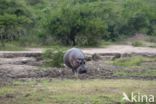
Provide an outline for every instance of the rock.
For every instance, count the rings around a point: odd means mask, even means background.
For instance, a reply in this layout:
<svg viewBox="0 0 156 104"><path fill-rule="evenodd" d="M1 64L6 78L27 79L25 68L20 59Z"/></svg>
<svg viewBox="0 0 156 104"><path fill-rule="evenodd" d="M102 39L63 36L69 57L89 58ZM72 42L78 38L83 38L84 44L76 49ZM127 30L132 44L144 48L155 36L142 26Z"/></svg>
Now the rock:
<svg viewBox="0 0 156 104"><path fill-rule="evenodd" d="M95 54L92 55L92 60L97 61L101 59L100 55L95 53Z"/></svg>

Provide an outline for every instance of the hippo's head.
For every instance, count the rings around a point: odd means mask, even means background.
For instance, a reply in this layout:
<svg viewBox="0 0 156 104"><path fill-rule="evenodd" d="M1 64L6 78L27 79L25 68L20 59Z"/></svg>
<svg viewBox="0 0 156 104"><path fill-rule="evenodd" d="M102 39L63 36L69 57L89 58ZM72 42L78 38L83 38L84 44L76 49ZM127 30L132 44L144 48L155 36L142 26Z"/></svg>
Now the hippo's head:
<svg viewBox="0 0 156 104"><path fill-rule="evenodd" d="M80 74L87 73L87 69L85 64L85 60L84 59L80 59L77 61L78 65L77 72Z"/></svg>

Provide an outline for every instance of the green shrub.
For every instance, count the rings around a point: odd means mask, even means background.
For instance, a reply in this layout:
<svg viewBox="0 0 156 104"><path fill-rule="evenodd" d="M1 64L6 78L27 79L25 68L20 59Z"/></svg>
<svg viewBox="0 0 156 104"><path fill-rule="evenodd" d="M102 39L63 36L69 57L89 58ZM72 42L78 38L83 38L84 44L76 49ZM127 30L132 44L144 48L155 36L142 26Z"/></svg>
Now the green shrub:
<svg viewBox="0 0 156 104"><path fill-rule="evenodd" d="M64 51L61 49L49 49L47 50L43 53L44 65L50 67L63 67L63 59Z"/></svg>

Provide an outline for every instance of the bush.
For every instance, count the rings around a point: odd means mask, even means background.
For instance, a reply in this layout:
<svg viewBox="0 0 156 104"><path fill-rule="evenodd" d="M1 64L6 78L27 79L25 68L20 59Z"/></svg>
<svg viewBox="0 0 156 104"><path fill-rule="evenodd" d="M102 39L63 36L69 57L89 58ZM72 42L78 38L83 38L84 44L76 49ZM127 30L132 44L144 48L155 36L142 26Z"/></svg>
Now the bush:
<svg viewBox="0 0 156 104"><path fill-rule="evenodd" d="M60 49L49 49L47 50L43 53L44 65L50 67L63 67L63 61L64 51Z"/></svg>

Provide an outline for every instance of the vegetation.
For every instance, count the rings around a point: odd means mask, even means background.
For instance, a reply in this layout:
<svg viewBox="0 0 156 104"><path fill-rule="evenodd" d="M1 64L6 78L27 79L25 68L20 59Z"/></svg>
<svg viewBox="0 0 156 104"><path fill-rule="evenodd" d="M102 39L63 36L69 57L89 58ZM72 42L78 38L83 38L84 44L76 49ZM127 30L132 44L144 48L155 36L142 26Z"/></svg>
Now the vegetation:
<svg viewBox="0 0 156 104"><path fill-rule="evenodd" d="M155 7L156 1L154 0L19 0L0 0L0 42L3 47L7 41L11 41L13 40L21 42L21 45L26 45L30 46L30 44L35 43L39 45L43 45L60 43L64 45L69 45L69 46L73 45L86 46L93 46L97 45L102 41L113 41L117 40L121 37L132 35L136 33L143 33L149 35L156 35L156 5Z"/></svg>
<svg viewBox="0 0 156 104"><path fill-rule="evenodd" d="M155 36L151 36L146 40L150 42L156 43L156 37Z"/></svg>
<svg viewBox="0 0 156 104"><path fill-rule="evenodd" d="M131 77L156 77L156 69L147 69L145 70L140 71L138 69L136 72L131 70L119 70L116 72L112 74L115 76L121 76L128 77L126 76Z"/></svg>
<svg viewBox="0 0 156 104"><path fill-rule="evenodd" d="M55 67L63 67L63 59L64 51L61 49L50 49L46 50L43 54L44 65L46 66Z"/></svg>
<svg viewBox="0 0 156 104"><path fill-rule="evenodd" d="M133 56L131 57L125 57L113 60L112 63L113 65L120 66L128 67L139 66L143 64L145 62L155 62L156 61L156 57L151 57L137 56Z"/></svg>
<svg viewBox="0 0 156 104"><path fill-rule="evenodd" d="M122 68L118 70L113 72L114 77L115 76L122 77L136 77L151 78L156 77L156 72L155 67L156 69L156 64L151 64L156 62L156 57L148 57L138 56L135 56L131 57L119 59L114 60L113 63L116 66L118 66Z"/></svg>
<svg viewBox="0 0 156 104"><path fill-rule="evenodd" d="M21 37L26 34L26 32L32 24L31 12L30 12L23 6L17 2L14 1L2 0L0 2L0 38L1 44L4 48L5 44L5 41L8 41L20 39L20 37Z"/></svg>
<svg viewBox="0 0 156 104"><path fill-rule="evenodd" d="M7 86L1 87L0 93L0 97L1 97L0 103L5 104L10 104L8 103L15 104L22 104L20 103L27 104L63 104L82 104L86 103L93 104L112 104L116 103L127 104L126 102L122 101L122 97L123 97L122 93L124 92L130 96L131 92L145 94L149 95L151 94L155 96L156 96L156 88L155 90L156 82L153 80L129 80L125 79L109 80L102 80L98 79L90 80L68 80L66 79L62 81L62 80L53 79L52 81L46 79L38 81L37 80L19 81L15 81L11 86ZM135 103L138 104L148 104L145 102L143 103Z"/></svg>
<svg viewBox="0 0 156 104"><path fill-rule="evenodd" d="M83 47L94 46L103 46L111 44L115 41L131 36L138 33L144 34L150 36L147 42L156 43L156 0L0 0L0 50L24 50L24 46L44 46L52 48L47 50L43 53L44 65L48 67L63 67L63 59L64 49L60 46L68 46L66 48L73 46L79 46ZM156 70L155 66L156 58L147 58L135 56L135 57L122 58L111 61L113 68L112 70L110 65L103 68L99 63L94 63L99 65L97 72L93 70L86 75L99 74L99 75L95 75L100 78L100 73L104 73L103 79L107 73L109 78L117 78L113 76L121 77L130 78L128 77L136 78L147 77L143 80L119 79L104 79L106 80L98 79L76 80L65 79L61 80L48 78L37 78L37 71L29 71L35 75L33 79L29 78L19 79L13 78L13 81L7 78L12 76L3 74L3 69L1 74L3 79L9 80L12 83L6 82L0 86L0 104L85 104L110 104L114 103L127 104L130 102L124 102L121 100L123 96L122 93L126 92L129 96L131 92L139 92L143 94L151 94L156 96L156 80L146 80L146 78L156 79ZM136 46L141 46L144 44L140 41L136 41L131 45ZM26 72L20 71L23 75ZM149 62L145 64L141 64L145 62ZM113 70L115 66L117 70ZM155 45L151 46L155 48ZM24 65L20 66L24 68ZM108 70L109 66L111 70ZM5 84L9 83L9 85Z"/></svg>
<svg viewBox="0 0 156 104"><path fill-rule="evenodd" d="M1 47L0 45L0 50L5 51L17 51L26 50L24 46L23 48L19 43L20 42L10 41L12 42L7 42L5 43L5 47Z"/></svg>
<svg viewBox="0 0 156 104"><path fill-rule="evenodd" d="M126 66L124 67L128 66L126 67L131 66L139 66L145 59L145 58L138 56L133 56L135 57L125 58L117 59L113 61L113 64L117 66Z"/></svg>
<svg viewBox="0 0 156 104"><path fill-rule="evenodd" d="M139 46L143 46L143 43L140 41L136 41L132 43L132 46L139 47Z"/></svg>

